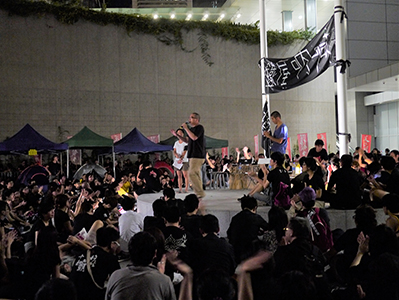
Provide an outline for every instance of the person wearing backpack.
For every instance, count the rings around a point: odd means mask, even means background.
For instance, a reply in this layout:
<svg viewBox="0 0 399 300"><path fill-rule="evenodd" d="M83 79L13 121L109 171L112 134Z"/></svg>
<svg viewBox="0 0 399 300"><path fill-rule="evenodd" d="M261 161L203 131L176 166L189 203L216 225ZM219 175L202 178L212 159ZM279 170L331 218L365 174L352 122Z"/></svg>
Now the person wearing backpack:
<svg viewBox="0 0 399 300"><path fill-rule="evenodd" d="M310 225L311 229L311 239L313 244L315 245L324 253L333 247L333 239L332 232L330 228L330 221L326 210L322 208L315 207L316 195L314 189L309 187L305 187L297 196L299 198L300 204L297 208L296 215L307 219Z"/></svg>

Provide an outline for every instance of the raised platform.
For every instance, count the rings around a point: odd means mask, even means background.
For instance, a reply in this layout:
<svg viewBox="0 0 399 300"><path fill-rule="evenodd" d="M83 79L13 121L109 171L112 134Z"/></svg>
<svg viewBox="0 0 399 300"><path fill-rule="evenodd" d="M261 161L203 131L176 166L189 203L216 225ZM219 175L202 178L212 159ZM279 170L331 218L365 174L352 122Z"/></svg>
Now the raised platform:
<svg viewBox="0 0 399 300"><path fill-rule="evenodd" d="M213 214L219 219L220 227L220 236L226 237L226 232L229 226L231 218L236 214L241 211L240 203L236 200L249 191L247 190L216 189L218 190L206 190L206 197L202 200L206 213ZM344 230L355 227L355 224L353 218L354 210L341 210L327 209L330 218L331 228L332 229L340 228ZM138 201L138 211L144 215L153 216L152 203L161 197L163 193L158 193L154 194L144 194L139 196ZM269 220L267 214L270 208L266 206L260 206L258 209L258 213L267 220ZM377 209L377 218L378 224L385 222L386 217L381 209ZM176 193L176 198L184 199L187 194L180 194Z"/></svg>

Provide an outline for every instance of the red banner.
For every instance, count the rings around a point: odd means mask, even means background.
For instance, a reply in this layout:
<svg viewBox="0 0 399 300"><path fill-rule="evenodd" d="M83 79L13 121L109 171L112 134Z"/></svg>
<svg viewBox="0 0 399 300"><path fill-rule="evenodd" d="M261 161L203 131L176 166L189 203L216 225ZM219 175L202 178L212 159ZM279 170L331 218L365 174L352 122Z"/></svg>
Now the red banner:
<svg viewBox="0 0 399 300"><path fill-rule="evenodd" d="M229 153L228 152L228 147L224 147L220 150L222 150L222 157L223 159L226 155L228 158Z"/></svg>
<svg viewBox="0 0 399 300"><path fill-rule="evenodd" d="M114 143L122 139L122 133L117 133L119 134L115 134L111 135L111 139L112 139Z"/></svg>
<svg viewBox="0 0 399 300"><path fill-rule="evenodd" d="M327 150L327 140L326 133L321 133L317 134L317 139L321 139L324 143L324 144L323 148Z"/></svg>
<svg viewBox="0 0 399 300"><path fill-rule="evenodd" d="M290 158L291 160L292 158L292 154L290 142L290 138L288 136L287 143L286 154L288 154Z"/></svg>
<svg viewBox="0 0 399 300"><path fill-rule="evenodd" d="M366 152L371 152L371 143L372 137L373 136L369 135L362 134L361 137L361 142L362 140L361 145L362 145L361 148Z"/></svg>
<svg viewBox="0 0 399 300"><path fill-rule="evenodd" d="M153 135L147 136L148 139L154 143L159 143L160 139L160 135L158 133L157 135Z"/></svg>
<svg viewBox="0 0 399 300"><path fill-rule="evenodd" d="M259 136L257 135L254 136L255 150L254 150L255 152L256 157L259 153Z"/></svg>
<svg viewBox="0 0 399 300"><path fill-rule="evenodd" d="M298 139L299 153L300 157L306 157L308 153L308 138L307 133L297 134Z"/></svg>

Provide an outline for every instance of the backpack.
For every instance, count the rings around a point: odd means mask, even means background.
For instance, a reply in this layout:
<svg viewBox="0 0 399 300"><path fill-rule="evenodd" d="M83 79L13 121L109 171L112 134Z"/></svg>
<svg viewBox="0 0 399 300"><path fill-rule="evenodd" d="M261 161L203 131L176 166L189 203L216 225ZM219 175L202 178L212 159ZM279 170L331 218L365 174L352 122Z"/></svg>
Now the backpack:
<svg viewBox="0 0 399 300"><path fill-rule="evenodd" d="M279 185L279 190L276 196L275 196L273 204L276 206L282 207L285 209L289 209L291 205L290 202L291 199L288 193L288 185L282 182L280 182Z"/></svg>
<svg viewBox="0 0 399 300"><path fill-rule="evenodd" d="M333 237L332 232L325 220L320 217L319 213L320 209L319 208L310 209L307 215L307 218L310 224L313 244L317 246L323 253L327 251L332 248L333 244Z"/></svg>

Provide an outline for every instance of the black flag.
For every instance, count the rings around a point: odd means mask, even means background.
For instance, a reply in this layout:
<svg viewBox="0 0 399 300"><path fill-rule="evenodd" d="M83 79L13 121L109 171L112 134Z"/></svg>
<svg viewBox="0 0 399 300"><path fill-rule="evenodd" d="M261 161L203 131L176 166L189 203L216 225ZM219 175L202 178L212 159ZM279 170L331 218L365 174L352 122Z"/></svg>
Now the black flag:
<svg viewBox="0 0 399 300"><path fill-rule="evenodd" d="M270 139L265 137L263 134L264 131L270 132L271 130L269 115L268 108L268 102L266 99L266 101L263 108L262 125L261 127L262 133L262 137L261 144L262 146L265 151L265 156L268 158L270 158L270 153L271 143Z"/></svg>
<svg viewBox="0 0 399 300"><path fill-rule="evenodd" d="M274 59L264 58L265 78L266 94L276 93L297 87L314 79L320 75L331 66L335 65L335 41L334 16L332 16L328 22L324 26L310 42L299 52L293 57L282 59Z"/></svg>

